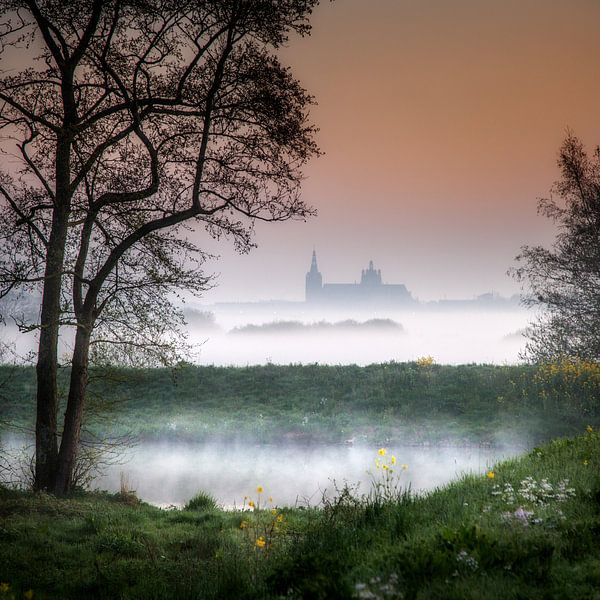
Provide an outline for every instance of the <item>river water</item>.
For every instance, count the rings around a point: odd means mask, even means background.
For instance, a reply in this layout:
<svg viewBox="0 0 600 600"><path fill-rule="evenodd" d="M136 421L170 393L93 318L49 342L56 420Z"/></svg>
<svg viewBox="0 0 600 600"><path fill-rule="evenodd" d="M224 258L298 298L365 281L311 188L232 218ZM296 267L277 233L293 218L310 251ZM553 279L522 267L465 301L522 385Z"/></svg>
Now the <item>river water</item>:
<svg viewBox="0 0 600 600"><path fill-rule="evenodd" d="M215 365L282 363L366 364L388 360L409 360L428 355L443 363L494 362L516 362L523 339L521 331L530 317L525 311L421 311L396 313L310 313L303 304L279 313L258 305L253 309L214 307L215 326L209 331L190 325L191 341L202 344L198 362ZM97 488L117 492L123 476L141 499L162 506L181 506L200 491L207 491L224 507L240 506L245 496L256 496L256 488L261 485L277 505L318 504L325 491L334 492L334 480L338 486L360 484L359 493L368 493L374 476L382 473L375 468L378 447L334 445L269 445L234 443L190 443L166 440L158 442L146 441L125 451L118 464L111 465L92 485ZM390 447L387 457L396 456L395 474L400 476L400 483L416 492L442 485L467 472L481 473L498 460L516 454L525 449ZM325 320L329 323L351 318L361 322L375 317L390 318L402 325L402 329L368 334L332 329L325 334L315 334L311 329L299 334L244 335L231 333L237 328L250 324L261 324L284 320L311 323ZM13 332L16 349L22 353L35 348L35 339ZM5 438L5 443L15 448L27 444L23 438ZM62 343L68 345L68 335Z"/></svg>
<svg viewBox="0 0 600 600"><path fill-rule="evenodd" d="M387 447L385 456L380 456L377 447L337 445L265 445L237 443L194 443L175 441L144 442L123 451L118 462L107 467L104 473L93 482L91 488L118 492L123 478L143 501L164 507L183 505L199 491L209 492L223 508L242 507L245 497L257 501L257 486L263 487L262 500L272 497L273 504L280 506L319 505L324 493L331 495L346 483L352 486L358 485L358 493L369 493L374 478L382 477L382 470L375 467L377 459L393 469L403 487L410 487L413 492L422 492L443 485L466 473L483 473L496 462L522 452L524 448L452 447ZM4 446L15 449L26 444L23 438L11 437L4 440Z"/></svg>

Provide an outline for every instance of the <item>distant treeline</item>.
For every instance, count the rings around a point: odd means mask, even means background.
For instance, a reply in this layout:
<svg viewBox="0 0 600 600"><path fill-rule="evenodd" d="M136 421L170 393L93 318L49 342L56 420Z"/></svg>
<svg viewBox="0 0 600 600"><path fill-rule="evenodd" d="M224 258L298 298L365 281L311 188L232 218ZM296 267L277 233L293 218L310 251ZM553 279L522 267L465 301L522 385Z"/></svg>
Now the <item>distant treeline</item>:
<svg viewBox="0 0 600 600"><path fill-rule="evenodd" d="M174 437L194 440L222 438L274 443L283 441L343 443L349 439L355 442L460 444L467 443L538 443L559 435L571 435L589 424L595 427L600 421L599 397L600 375L592 365L555 365L551 367L478 365L445 366L420 362L374 364L364 367L353 365L308 365L232 367L195 366L184 364L175 369L94 369L91 375L87 427L96 434L119 434L130 432L145 437ZM0 419L22 430L32 430L35 414L35 372L33 368L2 366L0 370ZM65 389L69 372L65 369L61 374L60 385Z"/></svg>
<svg viewBox="0 0 600 600"><path fill-rule="evenodd" d="M238 334L259 333L277 333L338 331L342 332L349 331L387 331L402 332L403 328L401 324L390 319L372 319L362 322L358 322L351 319L335 322L322 321L311 323L304 323L300 321L293 320L287 321L277 321L266 323L259 325L250 324L232 329L230 333Z"/></svg>
<svg viewBox="0 0 600 600"><path fill-rule="evenodd" d="M191 326L203 329L218 329L219 327L216 322L216 319L214 313L207 311L203 311L187 307L183 311L183 313L186 323Z"/></svg>

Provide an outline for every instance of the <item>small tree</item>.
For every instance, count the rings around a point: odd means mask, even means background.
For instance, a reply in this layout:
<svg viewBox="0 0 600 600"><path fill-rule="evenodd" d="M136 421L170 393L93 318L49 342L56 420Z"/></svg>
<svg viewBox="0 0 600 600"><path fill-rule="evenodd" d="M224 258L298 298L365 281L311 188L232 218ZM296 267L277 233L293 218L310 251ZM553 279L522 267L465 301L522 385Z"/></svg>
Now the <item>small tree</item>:
<svg viewBox="0 0 600 600"><path fill-rule="evenodd" d="M37 358L36 487L62 494L70 490L82 423L90 357L128 358L133 350L151 364L173 358L181 316L171 305L168 294L183 289L198 293L205 289L209 280L200 270L205 256L200 246L185 231L192 226L216 238L231 236L240 252L252 247L252 225L256 220L275 221L306 217L313 212L299 197L302 165L318 152L306 114L311 99L273 53L293 31L304 35L310 30L307 19L317 0L143 0L4 0L0 28L0 125L5 149L10 141L12 155L0 177L1 212L0 217L0 288L24 287L41 291L40 322L26 325L40 330ZM57 427L57 377L59 336L65 327L74 329L69 390L62 434Z"/></svg>
<svg viewBox="0 0 600 600"><path fill-rule="evenodd" d="M523 247L517 259L523 265L513 271L517 278L527 286L526 305L539 307L543 310L528 330L529 341L526 347L526 357L536 361L576 358L600 362L600 147L589 157L578 138L569 133L563 143L557 160L562 176L555 184L550 198L539 200L539 212L556 223L559 229L553 246L550 250L539 246Z"/></svg>

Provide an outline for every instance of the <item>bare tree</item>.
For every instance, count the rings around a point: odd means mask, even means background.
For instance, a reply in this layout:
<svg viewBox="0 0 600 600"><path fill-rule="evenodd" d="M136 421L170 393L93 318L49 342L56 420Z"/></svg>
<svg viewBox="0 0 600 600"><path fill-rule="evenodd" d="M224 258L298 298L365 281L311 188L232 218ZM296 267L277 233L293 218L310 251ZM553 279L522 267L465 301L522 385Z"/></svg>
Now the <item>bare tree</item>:
<svg viewBox="0 0 600 600"><path fill-rule="evenodd" d="M240 252L252 247L252 227L255 220L276 221L310 216L313 211L300 199L301 166L318 152L307 113L312 100L273 53L293 31L301 35L309 33L308 17L317 0L143 0L4 0L0 28L0 56L3 60L0 84L0 124L10 169L0 174L1 216L0 286L5 291L17 286L42 290L39 327L37 363L36 487L60 494L70 491L81 428L90 359L99 347L124 356L122 351L138 349L150 363L170 358L177 336L172 333L182 318L169 302L167 293L183 289L200 293L209 282L200 269L206 255L186 234L192 226L214 237L230 236ZM57 426L58 339L64 327L75 328L67 406L61 434Z"/></svg>
<svg viewBox="0 0 600 600"><path fill-rule="evenodd" d="M526 286L525 304L542 308L541 316L528 329L529 341L526 348L526 356L535 361L547 361L559 358L600 361L600 147L589 157L580 141L569 133L560 150L558 162L562 177L555 183L552 196L539 202L539 212L556 223L558 230L553 247L549 249L539 246L523 247L517 259L523 264L513 272Z"/></svg>

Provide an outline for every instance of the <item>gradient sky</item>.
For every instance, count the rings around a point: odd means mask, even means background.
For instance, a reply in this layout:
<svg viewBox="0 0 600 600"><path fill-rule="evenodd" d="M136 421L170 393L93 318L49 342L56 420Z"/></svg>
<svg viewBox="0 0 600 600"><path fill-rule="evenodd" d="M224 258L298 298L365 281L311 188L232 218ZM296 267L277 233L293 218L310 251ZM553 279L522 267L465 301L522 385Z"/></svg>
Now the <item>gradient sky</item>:
<svg viewBox="0 0 600 600"><path fill-rule="evenodd" d="M307 223L268 224L257 227L258 249L245 256L236 255L224 240L210 247L221 254L221 259L207 266L220 273L218 287L206 295L204 301L283 298L301 300L313 245L317 251L320 269L326 282L353 282L372 258L388 283L404 283L419 299L466 297L492 290L508 295L519 289L505 274L522 244L550 243L554 234L552 224L536 214L536 198L546 195L557 176L556 156L567 127L590 148L600 143L600 0L338 0L332 3L324 1L314 13L312 37L292 40L282 55L302 83L319 101L311 116L320 129L318 141L325 154L307 167L303 196L318 209L319 215Z"/></svg>

